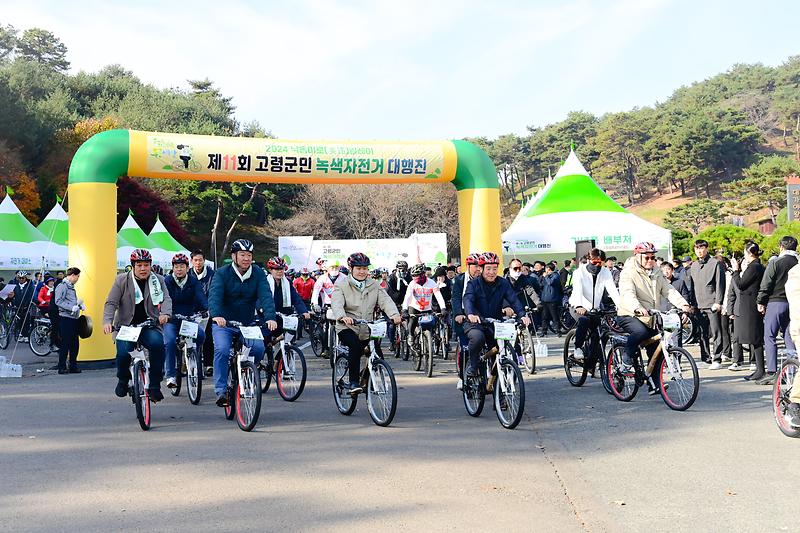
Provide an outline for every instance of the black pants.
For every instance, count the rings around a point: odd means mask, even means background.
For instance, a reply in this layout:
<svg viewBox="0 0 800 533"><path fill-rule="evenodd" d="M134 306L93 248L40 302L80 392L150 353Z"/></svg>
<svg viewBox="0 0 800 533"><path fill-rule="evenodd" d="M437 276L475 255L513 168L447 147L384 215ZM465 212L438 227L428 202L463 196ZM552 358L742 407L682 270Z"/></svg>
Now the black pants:
<svg viewBox="0 0 800 533"><path fill-rule="evenodd" d="M548 327L548 323L552 320L552 328L555 333L560 334L561 330L560 321L560 317L561 307L560 302L543 302L542 305L543 310L542 315L542 332L546 334Z"/></svg>
<svg viewBox="0 0 800 533"><path fill-rule="evenodd" d="M465 325L465 333L468 339L469 361L468 371L477 371L481 351L487 343L494 345L495 343L493 327L480 324L472 324Z"/></svg>
<svg viewBox="0 0 800 533"><path fill-rule="evenodd" d="M709 309L700 309L697 316L700 329L699 342L701 354L701 358L705 361L714 362L721 362L723 353L723 342L721 313L717 312L713 312Z"/></svg>
<svg viewBox="0 0 800 533"><path fill-rule="evenodd" d="M720 331L722 347L722 356L727 359L732 359L732 347L733 343L732 326L733 322L728 315L722 315L720 312L720 324L721 326Z"/></svg>
<svg viewBox="0 0 800 533"><path fill-rule="evenodd" d="M339 341L343 344L348 347L349 382L358 384L360 375L360 360L370 340L360 340L358 336L353 330L345 329L338 333Z"/></svg>
<svg viewBox="0 0 800 533"><path fill-rule="evenodd" d="M577 313L574 308L570 308L570 313L576 321L574 342L576 348L582 348L586 340L590 326L597 327L600 321L600 317L592 316L592 317L585 315L582 316Z"/></svg>
<svg viewBox="0 0 800 533"><path fill-rule="evenodd" d="M743 364L743 349L741 343L739 342L737 330L737 321L731 317L728 317L731 329L730 338L730 355L733 363Z"/></svg>
<svg viewBox="0 0 800 533"><path fill-rule="evenodd" d="M203 366L208 367L213 367L214 361L214 347L212 329L213 320L209 319L205 331L205 340L203 344Z"/></svg>
<svg viewBox="0 0 800 533"><path fill-rule="evenodd" d="M69 367L73 368L77 367L77 360L79 349L78 320L73 318L65 317L53 317L57 320L52 321L60 324L61 343L59 349L59 357L58 366L59 370L63 370L67 368L67 359L69 359Z"/></svg>
<svg viewBox="0 0 800 533"><path fill-rule="evenodd" d="M617 323L624 331L628 333L628 336L625 348L625 364L632 364L640 344L645 340L657 335L656 331L646 325L636 317L626 316L617 316ZM648 356L652 356L658 344L654 343L646 347Z"/></svg>

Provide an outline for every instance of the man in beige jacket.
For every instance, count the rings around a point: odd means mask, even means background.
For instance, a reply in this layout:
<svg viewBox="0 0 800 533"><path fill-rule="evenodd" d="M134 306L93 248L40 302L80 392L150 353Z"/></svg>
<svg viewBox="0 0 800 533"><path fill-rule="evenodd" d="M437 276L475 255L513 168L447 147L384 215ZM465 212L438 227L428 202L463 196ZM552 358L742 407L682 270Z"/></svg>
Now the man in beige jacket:
<svg viewBox="0 0 800 533"><path fill-rule="evenodd" d="M789 332L792 339L797 345L800 340L800 265L796 265L789 270L787 280L785 286L785 291L789 306L790 319ZM796 374L790 396L791 405L790 403L788 410L791 425L800 429L800 378Z"/></svg>
<svg viewBox="0 0 800 533"><path fill-rule="evenodd" d="M656 249L652 243L643 242L636 245L633 256L627 260L620 276L619 288L621 299L617 322L621 328L629 334L622 362L629 367L633 365L635 355L641 342L658 334L650 326L650 311L660 309L663 298L668 299L672 304L686 312L691 312L691 306L664 277L656 262ZM646 347L649 358L653 354L656 344Z"/></svg>
<svg viewBox="0 0 800 533"><path fill-rule="evenodd" d="M369 277L370 259L363 253L353 253L348 258L348 265L351 270L346 280L336 283L331 298L331 314L336 323L336 330L340 342L348 347L349 387L351 394L357 394L363 391L359 383L360 369L360 359L369 341L369 328L365 325L356 325L355 320L373 321L376 308L380 308L395 324L400 324L400 315L395 304L384 289L380 289L380 282Z"/></svg>

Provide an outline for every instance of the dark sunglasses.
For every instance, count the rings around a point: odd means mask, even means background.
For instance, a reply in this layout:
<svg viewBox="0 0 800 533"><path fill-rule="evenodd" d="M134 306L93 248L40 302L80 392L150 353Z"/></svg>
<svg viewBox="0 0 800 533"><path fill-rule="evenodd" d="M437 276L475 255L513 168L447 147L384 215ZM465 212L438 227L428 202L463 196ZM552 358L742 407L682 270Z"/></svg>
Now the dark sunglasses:
<svg viewBox="0 0 800 533"><path fill-rule="evenodd" d="M509 270L516 271L517 271L517 272L522 270L522 268L520 267L514 267Z"/></svg>
<svg viewBox="0 0 800 533"><path fill-rule="evenodd" d="M645 260L655 260L656 258L656 256L654 255L645 255L643 256Z"/></svg>

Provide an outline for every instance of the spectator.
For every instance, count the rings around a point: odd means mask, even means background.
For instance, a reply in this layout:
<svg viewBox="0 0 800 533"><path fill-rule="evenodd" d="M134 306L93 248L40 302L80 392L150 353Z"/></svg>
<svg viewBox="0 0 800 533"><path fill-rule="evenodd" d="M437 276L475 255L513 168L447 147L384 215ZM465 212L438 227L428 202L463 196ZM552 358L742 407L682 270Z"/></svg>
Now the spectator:
<svg viewBox="0 0 800 533"><path fill-rule="evenodd" d="M735 257L732 262L732 283L736 286L735 296L736 300L733 307L735 343L739 345L739 349L746 344L750 346L751 360L755 361L756 367L755 371L744 379L749 380L758 380L764 377L764 322L761 314L758 309L757 298L765 269L760 260L762 252L757 244L749 242L745 245L744 256L741 265ZM738 354L732 353L735 363Z"/></svg>
<svg viewBox="0 0 800 533"><path fill-rule="evenodd" d="M522 264L523 268L522 272L526 275L530 275L533 269L533 264L528 262L525 262Z"/></svg>
<svg viewBox="0 0 800 533"><path fill-rule="evenodd" d="M682 263L679 258L674 258L672 263L673 267L674 276L677 277L682 277L684 272L684 268Z"/></svg>
<svg viewBox="0 0 800 533"><path fill-rule="evenodd" d="M699 341L702 361L710 364L708 369L713 370L721 369L723 346L721 330L721 310L725 292L725 276L722 264L710 256L708 250L708 242L702 239L695 241L694 249L699 261L692 263L685 277L692 291L693 299L697 304L700 330Z"/></svg>
<svg viewBox="0 0 800 533"><path fill-rule="evenodd" d="M690 305L694 305L692 293L686 282L683 278L675 276L674 269L672 263L664 262L661 266L661 272L667 280L680 294ZM668 311L674 307L668 300L664 299L662 302L662 311Z"/></svg>
<svg viewBox="0 0 800 533"><path fill-rule="evenodd" d="M738 260L734 257L731 258L732 265L727 285L725 298L723 304L723 317L727 316L730 327L730 336L732 364L727 369L733 371L741 370L743 361L743 355L742 346L737 333L737 328L742 326L737 319L741 316L741 293L733 279L733 263Z"/></svg>
<svg viewBox="0 0 800 533"><path fill-rule="evenodd" d="M523 263L518 259L513 259L509 265L508 279L517 296L524 306L533 309L537 308L541 303L537 293L534 287L534 283L530 276L524 274L523 269Z"/></svg>
<svg viewBox="0 0 800 533"><path fill-rule="evenodd" d="M80 269L72 267L68 269L65 278L58 286L55 292L55 300L58 307L58 316L53 316L60 322L61 340L59 352L58 374L77 373L81 372L77 364L77 359L79 351L78 320L80 313L85 307L82 300L78 299L74 288L80 277ZM69 367L66 366L69 360Z"/></svg>
<svg viewBox="0 0 800 533"><path fill-rule="evenodd" d="M546 335L549 325L553 332L560 336L562 335L560 324L560 310L563 297L563 292L561 286L560 277L553 263L546 265L544 274L541 281L542 285L541 298L543 310L542 319L542 336Z"/></svg>
<svg viewBox="0 0 800 533"><path fill-rule="evenodd" d="M728 362L732 360L732 321L728 313L728 300L729 292L727 289L731 284L732 273L731 268L731 264L727 257L718 254L715 259L723 265L725 281L725 288L720 315L721 328L720 331L722 343L722 362Z"/></svg>
<svg viewBox="0 0 800 533"><path fill-rule="evenodd" d="M566 288L572 285L572 276L577 264L576 260L573 258L564 261L564 267L559 271L560 281L562 287L562 291L567 289Z"/></svg>
<svg viewBox="0 0 800 533"><path fill-rule="evenodd" d="M609 256L606 260L605 266L610 272L612 276L615 286L619 287L619 280L621 272L621 269L617 263L617 256Z"/></svg>
<svg viewBox="0 0 800 533"><path fill-rule="evenodd" d="M774 381L777 368L777 346L776 341L779 333L783 336L787 349L795 350L795 345L791 336L787 334L789 322L789 306L785 288L789 270L798 264L797 239L791 236L784 236L780 242L780 253L777 259L770 261L765 270L758 294L758 311L764 315L764 341L766 361L766 374L756 382L763 385L771 385Z"/></svg>
<svg viewBox="0 0 800 533"><path fill-rule="evenodd" d="M49 308L54 288L55 280L51 277L47 277L44 284L39 291L37 297L37 305L43 316L48 316Z"/></svg>

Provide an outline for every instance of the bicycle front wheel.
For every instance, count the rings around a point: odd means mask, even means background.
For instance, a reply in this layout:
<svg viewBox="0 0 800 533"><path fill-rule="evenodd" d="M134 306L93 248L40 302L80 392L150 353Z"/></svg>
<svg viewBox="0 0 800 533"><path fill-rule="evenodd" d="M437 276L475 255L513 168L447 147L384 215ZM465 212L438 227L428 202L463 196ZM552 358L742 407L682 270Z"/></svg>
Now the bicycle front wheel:
<svg viewBox="0 0 800 533"><path fill-rule="evenodd" d="M7 349L10 341L11 333L11 328L9 324L4 320L0 318L0 349Z"/></svg>
<svg viewBox="0 0 800 533"><path fill-rule="evenodd" d="M609 378L607 362L608 358L611 357L611 350L614 348L610 348L607 355L604 355L602 349L600 349L599 360L597 363L599 367L600 371L601 380L604 388L608 394L613 394Z"/></svg>
<svg viewBox="0 0 800 533"><path fill-rule="evenodd" d="M518 328L518 335L519 349L523 364L526 370L530 374L534 374L536 367L536 358L533 340L530 330L526 327Z"/></svg>
<svg viewBox="0 0 800 533"><path fill-rule="evenodd" d="M376 425L384 427L389 426L395 416L397 405L397 388L395 379L391 367L383 359L376 359L372 364L372 368L369 375L367 387L367 407L371 418Z"/></svg>
<svg viewBox="0 0 800 533"><path fill-rule="evenodd" d="M185 356L182 352L180 355L176 354L176 369L175 376L176 386L174 389L170 389L170 392L173 397L176 397L180 395L181 386L182 386L184 368L185 364Z"/></svg>
<svg viewBox="0 0 800 533"><path fill-rule="evenodd" d="M252 431L257 424L260 413L262 395L258 372L254 364L248 361L241 362L241 381L235 390L237 421L240 429L247 432Z"/></svg>
<svg viewBox="0 0 800 533"><path fill-rule="evenodd" d="M141 429L145 431L149 430L151 425L151 404L149 400L149 393L146 387L146 370L145 366L141 361L137 361L134 365L133 380L133 402L135 406L136 413Z"/></svg>
<svg viewBox="0 0 800 533"><path fill-rule="evenodd" d="M286 344L284 348L286 351L285 356L280 354L276 379L276 385L281 398L286 401L292 402L299 398L305 387L307 370L306 363L303 353L296 347L291 345Z"/></svg>
<svg viewBox="0 0 800 533"><path fill-rule="evenodd" d="M522 374L518 366L513 361L505 360L498 365L498 379L493 388L494 396L494 405L497 417L503 427L507 429L514 429L520 422L524 412L525 396L525 386Z"/></svg>
<svg viewBox="0 0 800 533"><path fill-rule="evenodd" d="M428 330L423 333L422 339L423 351L425 359L424 364L425 362L426 373L427 377L432 377L434 364L433 360L434 358L432 332Z"/></svg>
<svg viewBox="0 0 800 533"><path fill-rule="evenodd" d="M34 354L41 357L48 355L51 352L50 347L50 327L43 325L38 325L32 329L29 338L29 345Z"/></svg>
<svg viewBox="0 0 800 533"><path fill-rule="evenodd" d="M338 356L332 372L332 386L334 398L337 408L341 414L348 416L352 414L356 407L357 403L357 396L350 395L347 385L349 373L349 364L346 356Z"/></svg>
<svg viewBox="0 0 800 533"><path fill-rule="evenodd" d="M782 433L788 437L795 438L800 437L800 429L791 425L787 412L790 403L789 396L795 379L798 379L798 374L799 366L797 359L788 359L780 368L773 387L773 413L778 427Z"/></svg>
<svg viewBox="0 0 800 533"><path fill-rule="evenodd" d="M328 330L328 357L331 368L333 368L336 357L336 352L335 347L337 343L337 339L336 330L334 325L329 325Z"/></svg>
<svg viewBox="0 0 800 533"><path fill-rule="evenodd" d="M466 412L472 417L479 417L483 409L485 400L485 386L483 376L483 370L481 370L479 376L473 377L468 377L465 371L462 388L462 394ZM466 365L463 361L461 365Z"/></svg>
<svg viewBox="0 0 800 533"><path fill-rule="evenodd" d="M185 357L187 393L191 404L198 405L200 401L202 392L201 361L195 348L188 349Z"/></svg>
<svg viewBox="0 0 800 533"><path fill-rule="evenodd" d="M236 366L236 359L231 359L229 362L229 367L227 387L227 403L224 408L224 412L226 420L233 420L236 413L236 401L235 397L238 396L238 382Z"/></svg>
<svg viewBox="0 0 800 533"><path fill-rule="evenodd" d="M660 360L658 372L660 393L667 406L674 410L681 411L687 410L695 401L699 392L699 374L696 363L688 352L682 348L670 347ZM673 368L670 370L670 362Z"/></svg>
<svg viewBox="0 0 800 533"><path fill-rule="evenodd" d="M612 394L619 400L625 402L631 401L635 396L638 391L639 386L636 380L636 372L634 368L624 372L622 371L623 362L624 346L614 346L609 356L607 362L607 371Z"/></svg>
<svg viewBox="0 0 800 533"><path fill-rule="evenodd" d="M322 340L324 337L324 330L322 326L319 322L314 322L311 328L309 333L311 346L313 352L316 357L322 357Z"/></svg>
<svg viewBox="0 0 800 533"><path fill-rule="evenodd" d="M574 345L576 330L573 329L568 332L565 339L563 351L563 362L565 373L569 383L573 386L578 387L582 386L587 379L588 369L585 367L588 356L584 353L583 363L575 359L575 347Z"/></svg>

